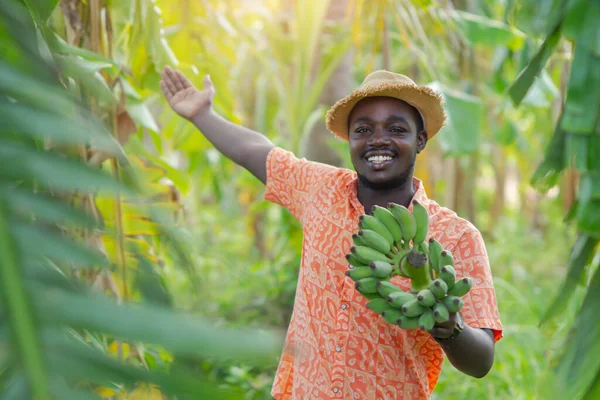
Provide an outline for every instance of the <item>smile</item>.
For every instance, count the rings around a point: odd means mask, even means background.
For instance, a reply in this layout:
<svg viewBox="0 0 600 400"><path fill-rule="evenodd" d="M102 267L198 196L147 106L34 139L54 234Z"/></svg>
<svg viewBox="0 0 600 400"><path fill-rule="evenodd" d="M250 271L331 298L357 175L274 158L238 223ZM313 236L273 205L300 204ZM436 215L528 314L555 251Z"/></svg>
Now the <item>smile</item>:
<svg viewBox="0 0 600 400"><path fill-rule="evenodd" d="M385 168L389 165L395 160L395 156L391 152L388 151L384 152L370 152L366 154L365 158L369 167L376 170L380 170Z"/></svg>

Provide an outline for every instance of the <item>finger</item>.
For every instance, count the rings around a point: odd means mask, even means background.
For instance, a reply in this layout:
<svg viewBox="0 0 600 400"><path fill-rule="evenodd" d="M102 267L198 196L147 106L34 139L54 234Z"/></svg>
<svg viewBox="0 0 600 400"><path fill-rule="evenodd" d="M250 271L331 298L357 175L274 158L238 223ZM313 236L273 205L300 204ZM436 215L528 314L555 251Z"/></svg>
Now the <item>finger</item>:
<svg viewBox="0 0 600 400"><path fill-rule="evenodd" d="M428 332L434 337L437 338L446 338L450 337L453 333L454 330L449 328L441 327L434 327L433 329Z"/></svg>
<svg viewBox="0 0 600 400"><path fill-rule="evenodd" d="M213 84L210 78L210 76L211 75L207 74L204 76L203 83L203 88L206 89L211 89L213 88Z"/></svg>
<svg viewBox="0 0 600 400"><path fill-rule="evenodd" d="M176 75L178 79L178 81L182 88L186 88L194 86L192 84L181 72L177 71L176 70Z"/></svg>
<svg viewBox="0 0 600 400"><path fill-rule="evenodd" d="M175 95L178 91L173 81L172 75L171 74L168 70L166 73L166 75L164 81L172 95Z"/></svg>
<svg viewBox="0 0 600 400"><path fill-rule="evenodd" d="M176 71L173 70L169 68L168 72L171 82L175 89L175 92L177 92L184 89L182 85L180 84L179 79L177 75Z"/></svg>
<svg viewBox="0 0 600 400"><path fill-rule="evenodd" d="M167 100L170 100L173 95L169 89L165 81L161 80L159 84L161 89Z"/></svg>

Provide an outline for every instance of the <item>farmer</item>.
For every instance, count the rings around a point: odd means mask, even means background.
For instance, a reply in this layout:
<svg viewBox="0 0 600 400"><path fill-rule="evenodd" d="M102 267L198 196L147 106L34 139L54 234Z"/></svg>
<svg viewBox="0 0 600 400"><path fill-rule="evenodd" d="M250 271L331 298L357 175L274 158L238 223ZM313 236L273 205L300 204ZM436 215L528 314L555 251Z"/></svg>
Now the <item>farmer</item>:
<svg viewBox="0 0 600 400"><path fill-rule="evenodd" d="M234 124L217 115L212 106L215 91L208 75L204 79L204 89L198 90L179 72L167 67L162 74L161 87L167 100L174 111L194 124L221 153L249 171L266 185L265 199L286 207L302 224L304 234L301 265L294 308L272 392L275 399L428 399L436 385L445 355L455 368L468 375L481 378L492 368L495 342L503 337L488 258L481 234L472 224L427 197L421 181L413 176L416 157L444 124L445 116L440 95L428 87L418 86L406 76L379 70L367 76L361 86L333 106L327 115L327 127L336 136L348 142L354 171L297 158L291 153L275 146L262 134ZM431 331L405 330L390 324L365 307L366 299L356 291L353 281L345 275L349 265L345 257L352 245L352 234L358 230L359 217L375 205L386 206L389 201L411 208L413 199L424 205L430 216L429 236L437 239L455 258L457 277L469 276L474 279L474 287L465 298L465 305L461 312L453 314L447 323L437 324ZM392 281L407 290L411 284L406 278L394 277Z"/></svg>

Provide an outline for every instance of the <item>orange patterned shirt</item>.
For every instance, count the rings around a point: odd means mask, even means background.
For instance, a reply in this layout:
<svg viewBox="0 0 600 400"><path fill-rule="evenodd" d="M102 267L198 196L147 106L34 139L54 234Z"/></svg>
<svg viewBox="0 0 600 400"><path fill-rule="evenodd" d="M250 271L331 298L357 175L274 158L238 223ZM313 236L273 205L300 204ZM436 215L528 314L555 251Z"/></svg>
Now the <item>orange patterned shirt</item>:
<svg viewBox="0 0 600 400"><path fill-rule="evenodd" d="M271 394L280 400L331 399L428 399L437 382L445 354L429 333L418 330L407 331L387 323L382 318L365 308L366 300L355 289L353 281L345 275L348 265L345 256L352 245L351 235L357 232L359 216L366 212L357 197L357 177L354 171L296 158L292 153L275 147L267 157L267 178L265 199L285 207L301 222L303 229L302 259L293 311L283 351ZM471 276L475 285L465 298L465 305L462 311L465 323L472 327L493 329L496 342L503 336L487 253L480 232L469 222L427 197L420 180L413 178L416 189L414 198L426 207L430 216L429 237L433 236L454 255L458 277ZM407 291L410 287L410 280L395 276L392 281Z"/></svg>

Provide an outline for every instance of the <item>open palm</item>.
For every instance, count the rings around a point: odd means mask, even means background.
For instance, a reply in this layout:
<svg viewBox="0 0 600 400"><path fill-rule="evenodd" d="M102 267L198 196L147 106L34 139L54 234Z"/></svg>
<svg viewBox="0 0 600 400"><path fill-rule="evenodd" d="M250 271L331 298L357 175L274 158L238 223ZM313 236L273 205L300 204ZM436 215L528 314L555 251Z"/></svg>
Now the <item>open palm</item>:
<svg viewBox="0 0 600 400"><path fill-rule="evenodd" d="M167 66L161 74L161 78L160 86L169 104L174 111L184 118L190 119L203 112L210 110L214 96L214 87L208 75L204 77L204 88L200 91L194 87L190 81L182 74L178 71L173 70Z"/></svg>

